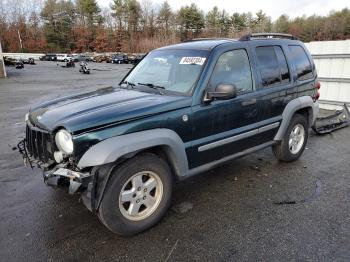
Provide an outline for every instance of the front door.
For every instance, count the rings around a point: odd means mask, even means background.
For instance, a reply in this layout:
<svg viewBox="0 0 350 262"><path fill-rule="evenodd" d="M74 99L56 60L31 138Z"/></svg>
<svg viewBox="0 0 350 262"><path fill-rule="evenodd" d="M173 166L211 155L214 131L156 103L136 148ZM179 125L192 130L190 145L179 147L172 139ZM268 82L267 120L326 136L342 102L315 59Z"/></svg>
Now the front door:
<svg viewBox="0 0 350 262"><path fill-rule="evenodd" d="M192 142L191 151L190 168L202 165L236 153L248 148L252 147L258 144L257 137L258 135L255 130L260 117L259 112L259 100L255 91L253 78L247 50L243 48L228 51L219 56L208 85L207 90L214 90L218 84L231 84L235 85L238 91L237 97L227 100L223 100L205 101L200 105L193 107L192 117L194 128L194 139Z"/></svg>

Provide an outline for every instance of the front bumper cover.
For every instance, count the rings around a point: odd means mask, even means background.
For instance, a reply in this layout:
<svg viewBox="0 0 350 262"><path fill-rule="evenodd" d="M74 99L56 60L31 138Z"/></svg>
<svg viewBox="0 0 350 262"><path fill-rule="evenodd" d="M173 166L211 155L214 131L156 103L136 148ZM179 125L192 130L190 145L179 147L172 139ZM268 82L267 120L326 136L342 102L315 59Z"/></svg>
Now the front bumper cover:
<svg viewBox="0 0 350 262"><path fill-rule="evenodd" d="M43 172L44 182L49 186L57 187L63 185L68 185L69 194L73 194L77 192L81 185L86 184L90 181L92 174L87 172L85 173L74 171L61 166L57 166L57 167L49 171Z"/></svg>

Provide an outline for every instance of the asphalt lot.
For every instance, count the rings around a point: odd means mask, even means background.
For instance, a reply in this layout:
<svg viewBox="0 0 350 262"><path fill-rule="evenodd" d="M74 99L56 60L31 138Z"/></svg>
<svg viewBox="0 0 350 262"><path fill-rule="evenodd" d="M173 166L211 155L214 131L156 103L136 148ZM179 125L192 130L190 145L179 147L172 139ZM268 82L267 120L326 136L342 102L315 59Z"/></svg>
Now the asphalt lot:
<svg viewBox="0 0 350 262"><path fill-rule="evenodd" d="M79 201L79 196L69 196L65 192L47 187L43 182L40 171L25 168L17 151L12 149L24 134L24 116L30 105L50 98L116 84L131 66L127 65L91 64L92 75L81 75L77 68L62 68L51 62L41 62L32 66L28 65L22 70L7 68L9 78L0 81L0 167L0 261L9 261L193 261L350 261L350 127L325 136L316 136L311 133L307 148L299 161L287 164L277 162L270 149L248 156L211 171L176 184L172 207L160 224L145 233L132 237L123 238L112 234Z"/></svg>

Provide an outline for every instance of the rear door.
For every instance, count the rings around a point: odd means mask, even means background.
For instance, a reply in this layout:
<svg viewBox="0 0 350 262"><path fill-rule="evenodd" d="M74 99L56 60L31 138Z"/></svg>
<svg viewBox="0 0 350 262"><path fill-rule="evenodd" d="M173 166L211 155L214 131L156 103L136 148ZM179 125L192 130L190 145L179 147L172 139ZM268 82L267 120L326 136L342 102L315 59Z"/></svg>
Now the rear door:
<svg viewBox="0 0 350 262"><path fill-rule="evenodd" d="M264 140L268 141L272 140L277 132L284 108L289 102L297 96L297 90L291 76L291 66L287 61L285 53L285 48L281 45L261 45L261 43L251 43L253 49L255 54L257 68L259 79L259 93L261 108L261 120L275 127L265 133Z"/></svg>

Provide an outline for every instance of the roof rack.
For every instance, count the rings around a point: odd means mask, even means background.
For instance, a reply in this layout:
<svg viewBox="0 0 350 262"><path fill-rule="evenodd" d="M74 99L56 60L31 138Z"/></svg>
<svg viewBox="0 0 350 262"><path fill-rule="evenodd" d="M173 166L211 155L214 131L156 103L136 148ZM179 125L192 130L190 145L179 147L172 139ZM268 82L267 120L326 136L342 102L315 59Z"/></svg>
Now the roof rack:
<svg viewBox="0 0 350 262"><path fill-rule="evenodd" d="M290 34L278 33L254 33L252 34L247 34L243 36L238 40L241 41L249 41L253 38L284 38L294 40L298 40L298 38Z"/></svg>
<svg viewBox="0 0 350 262"><path fill-rule="evenodd" d="M224 38L194 38L190 39L187 39L181 42L188 42L203 41L218 40L231 40L231 41L234 39Z"/></svg>

